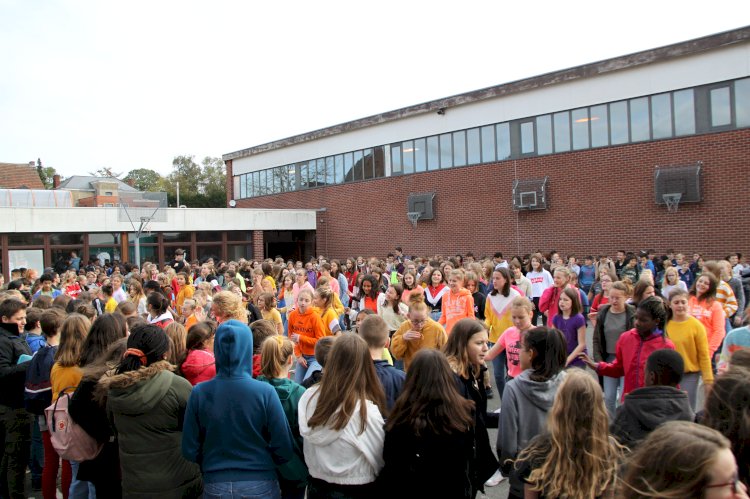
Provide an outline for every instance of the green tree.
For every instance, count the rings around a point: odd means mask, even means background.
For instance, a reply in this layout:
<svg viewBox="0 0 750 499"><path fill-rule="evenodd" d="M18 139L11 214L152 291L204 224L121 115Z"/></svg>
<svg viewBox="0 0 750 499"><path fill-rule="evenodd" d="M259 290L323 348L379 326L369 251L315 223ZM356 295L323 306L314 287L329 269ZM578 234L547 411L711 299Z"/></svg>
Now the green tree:
<svg viewBox="0 0 750 499"><path fill-rule="evenodd" d="M196 163L193 156L182 155L174 158L173 163L173 170L167 177L164 183L164 189L168 195L168 202L170 206L177 206L176 189L178 181L180 188L180 204L190 207L226 207L226 174L224 162L219 158L205 157L201 164Z"/></svg>
<svg viewBox="0 0 750 499"><path fill-rule="evenodd" d="M53 178L57 173L54 167L44 167L40 165L37 165L37 169L40 178L46 189L53 189Z"/></svg>
<svg viewBox="0 0 750 499"><path fill-rule="evenodd" d="M144 168L141 168L132 170L122 179L127 182L132 180L135 188L141 191L153 192L160 191L163 189L164 178L156 172L152 170Z"/></svg>

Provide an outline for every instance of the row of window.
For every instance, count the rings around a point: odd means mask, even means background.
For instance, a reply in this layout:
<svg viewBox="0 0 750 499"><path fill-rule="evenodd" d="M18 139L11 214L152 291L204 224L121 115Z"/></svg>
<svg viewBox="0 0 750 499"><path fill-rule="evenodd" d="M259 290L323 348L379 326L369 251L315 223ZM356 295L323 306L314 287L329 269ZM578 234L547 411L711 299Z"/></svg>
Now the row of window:
<svg viewBox="0 0 750 499"><path fill-rule="evenodd" d="M750 78L737 80L601 104L415 139L263 170L234 177L234 193L239 199L381 177L385 176L387 171L384 159L388 155L391 175L400 175L528 157L722 131L750 126Z"/></svg>

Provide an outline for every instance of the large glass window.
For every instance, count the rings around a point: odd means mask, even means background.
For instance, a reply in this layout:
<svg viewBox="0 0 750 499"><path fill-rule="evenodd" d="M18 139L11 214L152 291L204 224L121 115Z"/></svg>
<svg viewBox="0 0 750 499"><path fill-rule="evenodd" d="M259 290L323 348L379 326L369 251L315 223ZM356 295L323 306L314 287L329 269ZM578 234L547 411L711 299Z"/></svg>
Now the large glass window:
<svg viewBox="0 0 750 499"><path fill-rule="evenodd" d="M230 261L237 261L243 258L248 259L252 259L253 255L253 249L252 244L247 244L243 245L227 245L227 259Z"/></svg>
<svg viewBox="0 0 750 499"><path fill-rule="evenodd" d="M663 94L655 95L651 97L651 113L652 133L653 139L667 138L672 136L672 125L671 98L668 92Z"/></svg>
<svg viewBox="0 0 750 499"><path fill-rule="evenodd" d="M497 134L497 160L503 160L508 158L511 156L510 133L510 128L509 123L501 123L496 126Z"/></svg>
<svg viewBox="0 0 750 499"><path fill-rule="evenodd" d="M363 175L364 166L363 165L363 153L360 149L359 151L354 151L353 154L354 165L353 169L355 173L355 177L354 180L361 180L364 178Z"/></svg>
<svg viewBox="0 0 750 499"><path fill-rule="evenodd" d="M235 192L239 193L239 198L244 198L248 197L247 194L245 179L246 175L241 175L243 176L235 177L236 182L236 187L239 186L238 188L235 188Z"/></svg>
<svg viewBox="0 0 750 499"><path fill-rule="evenodd" d="M630 115L631 141L635 142L649 140L650 136L649 123L649 106L647 97L640 97L642 98L630 99Z"/></svg>
<svg viewBox="0 0 750 499"><path fill-rule="evenodd" d="M466 135L465 131L458 131L453 133L453 162L454 166L466 166Z"/></svg>
<svg viewBox="0 0 750 499"><path fill-rule="evenodd" d="M591 147L603 147L609 145L608 122L608 113L606 105L599 105L590 107Z"/></svg>
<svg viewBox="0 0 750 499"><path fill-rule="evenodd" d="M403 155L403 169L405 174L414 173L414 141L404 141L403 144L402 157Z"/></svg>
<svg viewBox="0 0 750 499"><path fill-rule="evenodd" d="M570 126L570 116L569 112L565 111L563 112L555 113L553 117L554 123L555 152L565 152L570 151L571 147Z"/></svg>
<svg viewBox="0 0 750 499"><path fill-rule="evenodd" d="M89 245L93 246L102 245L108 245L117 244L119 241L119 233L92 233L88 235L88 239ZM12 246L13 242L8 241ZM40 238L43 236L39 236Z"/></svg>
<svg viewBox="0 0 750 499"><path fill-rule="evenodd" d="M344 182L344 175L345 175L343 154L339 154L334 157L334 184L340 184Z"/></svg>
<svg viewBox="0 0 750 499"><path fill-rule="evenodd" d="M327 185L328 180L327 179L327 167L325 159L321 158L316 160L317 166L317 186L323 186Z"/></svg>
<svg viewBox="0 0 750 499"><path fill-rule="evenodd" d="M478 128L474 128L467 130L467 164L478 164L482 163L481 156L480 133Z"/></svg>
<svg viewBox="0 0 750 499"><path fill-rule="evenodd" d="M159 259L158 254L158 246L145 246L141 245L139 249L140 253L140 263L147 262L158 263ZM129 262L135 262L135 247L131 244L129 248Z"/></svg>
<svg viewBox="0 0 750 499"><path fill-rule="evenodd" d="M162 232L163 243L189 243L191 240L191 232Z"/></svg>
<svg viewBox="0 0 750 499"><path fill-rule="evenodd" d="M414 141L415 165L415 172L423 172L427 170L427 162L426 139L419 139Z"/></svg>
<svg viewBox="0 0 750 499"><path fill-rule="evenodd" d="M56 233L49 235L49 241L50 245L83 245L83 234L77 233Z"/></svg>
<svg viewBox="0 0 750 499"><path fill-rule="evenodd" d="M614 145L627 143L629 139L628 114L628 110L627 101L621 101L610 104L609 110L610 112L610 122L611 144Z"/></svg>
<svg viewBox="0 0 750 499"><path fill-rule="evenodd" d="M746 78L741 80L737 80L734 87L735 109L735 121L737 127L745 127L750 126L750 78Z"/></svg>
<svg viewBox="0 0 750 499"><path fill-rule="evenodd" d="M44 236L39 234L12 233L8 235L8 242L9 246L21 246L44 245Z"/></svg>
<svg viewBox="0 0 750 499"><path fill-rule="evenodd" d="M308 178L308 165L306 161L302 163L298 163L297 166L299 170L300 181L300 185L303 189L309 187Z"/></svg>
<svg viewBox="0 0 750 499"><path fill-rule="evenodd" d="M711 126L713 127L726 126L731 124L730 91L729 86L711 89L710 94L711 118Z"/></svg>
<svg viewBox="0 0 750 499"><path fill-rule="evenodd" d="M573 150L589 149L589 132L588 128L589 122L588 108L582 108L571 111L572 126Z"/></svg>
<svg viewBox="0 0 750 499"><path fill-rule="evenodd" d="M221 241L222 237L222 231L196 231L196 241L200 243L201 242L214 242Z"/></svg>
<svg viewBox="0 0 750 499"><path fill-rule="evenodd" d="M533 121L528 121L520 124L521 144L521 154L529 154L534 153L535 149L534 130L534 125Z"/></svg>
<svg viewBox="0 0 750 499"><path fill-rule="evenodd" d="M496 160L495 137L495 127L491 125L489 126L485 126L481 128L482 161L482 162L487 163L492 162Z"/></svg>
<svg viewBox="0 0 750 499"><path fill-rule="evenodd" d="M695 122L694 97L694 89L680 90L673 93L674 119L675 135L678 136L694 134L696 129Z"/></svg>
<svg viewBox="0 0 750 499"><path fill-rule="evenodd" d="M299 179L298 166L294 164L288 165L288 171L289 179L288 179L290 190L294 191L297 190L298 186Z"/></svg>
<svg viewBox="0 0 750 499"><path fill-rule="evenodd" d="M235 197L243 198L244 197L242 194L240 185L240 176L233 176L233 192Z"/></svg>
<svg viewBox="0 0 750 499"><path fill-rule="evenodd" d="M197 259L201 261L205 261L209 258L213 258L215 262L217 262L222 259L222 245L200 245L196 247L197 255Z"/></svg>
<svg viewBox="0 0 750 499"><path fill-rule="evenodd" d="M440 148L441 168L449 168L453 166L453 153L452 138L451 134L444 134L440 136Z"/></svg>
<svg viewBox="0 0 750 499"><path fill-rule="evenodd" d="M353 153L349 152L344 154L344 161L345 181L348 182L355 180L354 169ZM399 148L399 166L400 164L400 146Z"/></svg>
<svg viewBox="0 0 750 499"><path fill-rule="evenodd" d="M227 241L252 241L253 231L227 231Z"/></svg>
<svg viewBox="0 0 750 499"><path fill-rule="evenodd" d="M373 150L368 148L368 149L363 150L363 157L362 161L363 165L363 179L370 179L375 178L374 165L374 161Z"/></svg>
<svg viewBox="0 0 750 499"><path fill-rule="evenodd" d="M432 136L427 138L427 167L429 171L440 169L440 157L439 138L436 136Z"/></svg>
<svg viewBox="0 0 750 499"><path fill-rule="evenodd" d="M537 153L541 155L546 154L550 154L553 152L552 137L552 119L550 115L544 115L536 118L537 144Z"/></svg>

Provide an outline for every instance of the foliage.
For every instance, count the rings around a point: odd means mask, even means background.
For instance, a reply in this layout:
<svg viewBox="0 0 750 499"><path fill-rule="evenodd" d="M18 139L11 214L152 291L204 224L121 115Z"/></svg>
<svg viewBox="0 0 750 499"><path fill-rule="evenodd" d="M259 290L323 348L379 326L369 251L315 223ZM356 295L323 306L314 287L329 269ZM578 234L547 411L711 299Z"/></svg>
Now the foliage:
<svg viewBox="0 0 750 499"><path fill-rule="evenodd" d="M182 155L174 158L173 163L173 171L167 176L164 186L167 193L169 206L177 206L176 191L177 184L179 181L180 193L180 205L191 207L226 207L226 170L223 161L219 158L205 157L201 164L196 163L193 156Z"/></svg>
<svg viewBox="0 0 750 499"><path fill-rule="evenodd" d="M161 191L164 186L164 180L158 172L149 169L142 168L138 169L132 170L122 179L127 182L133 181L133 186L140 191L153 192Z"/></svg>
<svg viewBox="0 0 750 499"><path fill-rule="evenodd" d="M44 185L45 189L53 189L53 178L57 173L54 167L45 167L37 164L37 169L39 176L41 180Z"/></svg>
<svg viewBox="0 0 750 499"><path fill-rule="evenodd" d="M108 177L119 178L123 173L114 173L111 167L102 167L94 172L89 172L89 175L93 176L102 177Z"/></svg>

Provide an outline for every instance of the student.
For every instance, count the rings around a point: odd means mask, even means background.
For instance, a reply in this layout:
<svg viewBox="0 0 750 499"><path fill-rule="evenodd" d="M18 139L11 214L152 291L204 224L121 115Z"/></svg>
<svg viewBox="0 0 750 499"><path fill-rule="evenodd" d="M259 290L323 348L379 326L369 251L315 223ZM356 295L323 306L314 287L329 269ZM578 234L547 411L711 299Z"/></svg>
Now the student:
<svg viewBox="0 0 750 499"><path fill-rule="evenodd" d="M738 365L730 367L727 371L717 377L706 399L703 416L700 423L718 431L731 442L732 451L739 467L738 476L739 480L745 484L750 483L750 382L748 378L750 371Z"/></svg>
<svg viewBox="0 0 750 499"><path fill-rule="evenodd" d="M257 301L257 305L261 313L263 319L271 321L274 325L278 334L282 336L284 331L283 327L283 323L280 312L276 309L276 300L274 294L267 292L265 292L260 294Z"/></svg>
<svg viewBox="0 0 750 499"><path fill-rule="evenodd" d="M175 310L179 317L186 317L182 308L186 299L192 298L195 292L195 287L189 283L187 273L183 272L177 273L176 279L179 289L175 302Z"/></svg>
<svg viewBox="0 0 750 499"><path fill-rule="evenodd" d="M539 308L541 296L546 289L553 285L553 277L543 266L543 257L540 253L536 253L531 256L526 276L531 283L532 289L531 295L526 295L531 297L535 307L535 313L531 323L537 326L539 317L541 317L544 325L547 323L547 318Z"/></svg>
<svg viewBox="0 0 750 499"><path fill-rule="evenodd" d="M321 369L313 372L307 379L303 381L302 386L306 389L310 388L321 381L323 372L325 368L327 357L332 347L336 337L328 336L319 339L315 346L315 357L316 361L321 367Z"/></svg>
<svg viewBox="0 0 750 499"><path fill-rule="evenodd" d="M664 298L669 300L671 293L674 289L682 289L686 294L688 291L687 287L684 281L680 280L677 269L673 267L669 267L664 272L663 280L661 290L661 294Z"/></svg>
<svg viewBox="0 0 750 499"><path fill-rule="evenodd" d="M630 302L633 306L637 307L640 302L645 299L652 296L656 296L656 292L654 286L647 280L640 279L635 285L633 289L633 293Z"/></svg>
<svg viewBox="0 0 750 499"><path fill-rule="evenodd" d="M211 314L218 324L220 324L225 321L234 319L246 324L248 323L248 309L243 305L242 298L238 295L230 291L221 291L216 293L213 297L210 310Z"/></svg>
<svg viewBox="0 0 750 499"><path fill-rule="evenodd" d="M306 498L315 499L331 497L343 497L358 498L373 497L375 492L375 479L383 466L384 415L386 410L385 396L375 370L367 343L357 335L342 335L335 341L327 359L325 373L320 383L305 391L299 403L299 428L304 441L303 451L310 475Z"/></svg>
<svg viewBox="0 0 750 499"><path fill-rule="evenodd" d="M624 499L677 498L692 498L715 499L725 498L748 499L747 488L738 478L738 464L732 454L730 442L720 433L710 428L693 423L681 421L666 422L651 433L628 459L617 496Z"/></svg>
<svg viewBox="0 0 750 499"><path fill-rule="evenodd" d="M288 335L288 316L295 307L293 299L293 291L294 277L291 272L282 278L282 286L279 292L278 299L278 309L281 315L284 326L284 334Z"/></svg>
<svg viewBox="0 0 750 499"><path fill-rule="evenodd" d="M682 389L686 391L693 411L697 410L697 393L701 376L707 394L714 379L705 328L700 321L689 315L688 310L688 293L680 288L674 288L669 297L670 314L665 329L667 336L673 341L676 350L682 357L685 367L685 371L680 384Z"/></svg>
<svg viewBox="0 0 750 499"><path fill-rule="evenodd" d="M719 370L722 371L728 367L729 361L735 352L743 350L750 350L750 327L746 325L746 326L737 328L730 331L726 336L723 343L719 365ZM750 305L744 310L744 316L746 320L750 317Z"/></svg>
<svg viewBox="0 0 750 499"><path fill-rule="evenodd" d="M493 361L501 352L505 352L507 361L507 372L505 384L522 373L520 362L521 338L532 326L531 321L533 317L533 304L527 298L518 296L510 303L510 315L513 326L506 329L485 357L485 361Z"/></svg>
<svg viewBox="0 0 750 499"><path fill-rule="evenodd" d="M318 368L314 356L314 347L318 339L326 335L325 327L320 316L314 310L312 306L313 292L304 288L297 296L297 307L289 316L289 338L295 345L295 353L297 364L295 371L295 382L300 383L306 379L308 370Z"/></svg>
<svg viewBox="0 0 750 499"><path fill-rule="evenodd" d="M387 409L391 410L402 390L405 378L405 374L403 371L396 369L385 360L382 359L382 351L389 346L389 333L387 324L380 316L371 316L365 318L358 330L359 334L366 342L375 366L376 373L385 393Z"/></svg>
<svg viewBox="0 0 750 499"><path fill-rule="evenodd" d="M253 368L252 373L254 378L260 377L262 366L262 358L260 349L265 339L277 335L276 330L272 322L262 319L251 323L250 326L253 338Z"/></svg>
<svg viewBox="0 0 750 499"><path fill-rule="evenodd" d="M596 319L598 312L604 304L609 303L609 294L614 282L613 278L607 270L603 270L599 281L591 289L589 294L591 296L591 304L588 316L594 326L596 325ZM622 281L617 281L622 283L622 285L629 289L629 284ZM600 287L599 292L594 294L596 286ZM630 296L631 292L627 295Z"/></svg>
<svg viewBox="0 0 750 499"><path fill-rule="evenodd" d="M471 294L474 306L474 317L482 321L485 321L485 308L486 296L480 290L479 286L480 282L477 274L469 270L465 275L465 282L466 288Z"/></svg>
<svg viewBox="0 0 750 499"><path fill-rule="evenodd" d="M539 310L546 315L548 324L553 320L554 316L558 314L558 305L560 297L564 288L568 287L570 279L570 271L565 267L558 267L554 270L553 277L553 285L545 290L540 299L539 306Z"/></svg>
<svg viewBox="0 0 750 499"><path fill-rule="evenodd" d="M312 304L315 308L315 312L320 316L324 329L324 336L331 336L342 333L338 319L339 315L333 308L334 292L329 288L324 286L319 288L315 291Z"/></svg>
<svg viewBox="0 0 750 499"><path fill-rule="evenodd" d="M627 395L622 405L618 408L612 427L612 434L624 445L632 450L652 431L667 421L694 421L695 415L685 391L679 388L684 370L684 363L680 354L672 350L663 349L654 351L646 361L645 386L637 389Z"/></svg>
<svg viewBox="0 0 750 499"><path fill-rule="evenodd" d="M450 271L448 282L449 292L443 295L441 309L441 315L438 322L445 327L446 332L449 336L453 326L458 320L466 318L475 318L474 313L474 303L471 294L467 289L463 287L464 281L464 275L462 270L457 269Z"/></svg>
<svg viewBox="0 0 750 499"><path fill-rule="evenodd" d="M442 326L431 318L423 296L419 294L411 294L410 299L409 310L407 314L407 319L392 336L391 350L395 358L404 362L404 368L407 372L413 358L420 349L442 349L448 338Z"/></svg>
<svg viewBox="0 0 750 499"><path fill-rule="evenodd" d="M369 309L377 313L377 310L379 298L379 285L377 280L374 276L367 274L362 277L359 293L357 297L359 310Z"/></svg>
<svg viewBox="0 0 750 499"><path fill-rule="evenodd" d="M24 335L25 340L34 355L37 351L47 344L43 335L40 321L44 311L43 309L37 308L33 306L27 309L26 319L26 323L24 327Z"/></svg>
<svg viewBox="0 0 750 499"><path fill-rule="evenodd" d="M381 295L378 300L378 315L384 320L387 325L390 337L395 333L406 320L406 316L408 312L408 306L401 301L401 297L403 293L403 287L399 284L390 284L385 293Z"/></svg>
<svg viewBox="0 0 750 499"><path fill-rule="evenodd" d="M277 393L283 410L292 433L295 458L280 467L279 479L282 497L292 499L303 499L307 482L307 470L302 452L303 441L299 431L298 410L299 401L305 391L304 387L289 379L289 372L294 364L294 344L279 334L263 341L261 348L261 375L256 379L271 385ZM297 480L288 479L293 475L297 475Z"/></svg>
<svg viewBox="0 0 750 499"><path fill-rule="evenodd" d="M615 359L611 362L603 362L595 363L585 354L579 355L584 363L601 375L613 377L624 377L624 385L622 399L629 393L637 388L643 387L645 383L645 366L647 358L653 351L664 348L674 350L674 343L665 337L663 330L666 314L666 310L662 299L654 296L643 300L636 309L634 321L634 328L622 334L617 341Z"/></svg>
<svg viewBox="0 0 750 499"><path fill-rule="evenodd" d="M215 378L195 386L190 394L185 413L182 437L182 457L200 465L206 497L243 496L281 498L276 472L277 464L289 463L294 457L294 446L292 434L278 396L271 385L252 379L252 367L253 337L247 325L239 321L230 319L220 324L216 331L214 352L216 358L217 374Z"/></svg>
<svg viewBox="0 0 750 499"><path fill-rule="evenodd" d="M524 498L528 499L561 497L576 498L614 497L619 466L623 455L623 448L608 434L608 417L600 388L592 377L582 371L575 370L569 373L558 389L550 414L547 431L531 440L530 445L520 452L514 467L524 482Z"/></svg>
<svg viewBox="0 0 750 499"><path fill-rule="evenodd" d="M407 304L409 303L409 296L413 293L420 294L420 295L424 293L424 289L418 284L415 273L408 271L403 274L403 292L401 298L402 301Z"/></svg>
<svg viewBox="0 0 750 499"><path fill-rule="evenodd" d="M178 367L178 373L183 376L194 386L201 382L210 380L214 378L216 374L216 367L214 353L214 344L216 325L211 321L204 321L196 324L187 332L185 352L182 355L177 363Z"/></svg>
<svg viewBox="0 0 750 499"><path fill-rule="evenodd" d="M579 281L582 291L588 295L588 294L596 279L596 267L594 264L593 256L586 256L584 259L584 264L580 268L579 277Z"/></svg>
<svg viewBox="0 0 750 499"><path fill-rule="evenodd" d="M497 414L487 414L487 395L484 386L484 374L487 369L484 360L488 350L488 333L483 323L474 319L462 319L457 322L443 349L451 369L454 373L459 393L466 399L474 402L474 438L473 445L475 449L474 459L470 466L470 474L471 486L470 497L475 497L477 491L482 490L488 480L497 479L492 475L498 470L498 463L491 449L487 428L497 425ZM500 483L498 479L494 484Z"/></svg>
<svg viewBox="0 0 750 499"><path fill-rule="evenodd" d="M726 318L724 311L721 304L716 298L716 294L718 282L716 278L709 272L704 272L695 281L690 291L690 297L688 303L690 315L696 318L702 323L706 330L709 352L713 363L714 361L714 355L719 348L725 336Z"/></svg>
<svg viewBox="0 0 750 499"><path fill-rule="evenodd" d="M428 286L424 289L425 301L431 309L431 318L436 321L438 321L442 315L442 300L445 295L450 292L449 288L446 286L443 272L439 269L432 269L429 276Z"/></svg>
<svg viewBox="0 0 750 499"><path fill-rule="evenodd" d="M485 303L485 323L489 333L490 346L497 344L503 333L514 324L511 319L511 304L516 297L521 297L520 293L511 286L512 278L508 269L500 267L495 269L492 274L492 289L487 296ZM501 349L497 357L493 356L493 372L496 386L501 399L504 392L506 372L507 356L506 351Z"/></svg>
<svg viewBox="0 0 750 499"><path fill-rule="evenodd" d="M553 326L562 332L566 340L567 350L566 368L574 367L585 368L584 363L577 356L582 353L587 353L586 348L586 324L585 319L581 313L581 307L579 291L575 288L565 288L560 296L558 305L559 313L553 318L552 322Z"/></svg>
<svg viewBox="0 0 750 499"><path fill-rule="evenodd" d="M301 291L306 289L310 291L311 293L314 292L314 287L308 281L308 273L304 270L300 269L295 272L295 282L292 287L292 301L291 306L293 311L297 306L297 302L299 294ZM287 308L289 311L290 304L288 300L289 297L287 295Z"/></svg>
<svg viewBox="0 0 750 499"><path fill-rule="evenodd" d="M54 299L61 295L63 293L61 291L53 287L53 283L54 279L52 275L45 273L39 279L40 285L41 283L41 288L33 294L33 298L35 299L40 296L49 296Z"/></svg>
<svg viewBox="0 0 750 499"><path fill-rule="evenodd" d="M548 415L559 387L565 376L566 347L564 338L560 330L537 327L529 330L522 336L520 356L521 374L509 382L503 395L501 406L500 421L496 446L502 474L510 479L509 498L522 498L524 493L523 481L519 473L512 463L533 438L546 430Z"/></svg>
<svg viewBox="0 0 750 499"><path fill-rule="evenodd" d="M635 283L639 280L639 275L637 267L637 262L636 257L632 255L625 256L624 265L619 275L621 280L629 279L631 283Z"/></svg>
<svg viewBox="0 0 750 499"><path fill-rule="evenodd" d="M473 403L460 395L456 389L454 376L444 355L438 351L430 349L417 352L406 378L404 388L387 421L383 453L384 466L378 478L384 487L382 493L397 499L409 499L419 497L445 497L470 499L472 490L469 471L473 466Z"/></svg>

